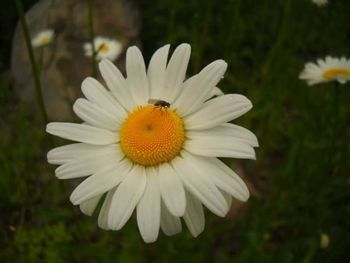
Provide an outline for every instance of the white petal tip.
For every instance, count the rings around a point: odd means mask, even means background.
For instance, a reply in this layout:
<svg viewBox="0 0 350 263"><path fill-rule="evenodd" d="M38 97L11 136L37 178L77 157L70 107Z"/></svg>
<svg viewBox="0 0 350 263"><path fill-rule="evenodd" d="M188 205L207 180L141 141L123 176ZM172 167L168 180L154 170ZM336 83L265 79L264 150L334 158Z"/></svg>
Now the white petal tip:
<svg viewBox="0 0 350 263"><path fill-rule="evenodd" d="M78 199L77 196L74 191L73 191L69 198L71 203L74 205L79 205L84 201L86 200L84 200Z"/></svg>
<svg viewBox="0 0 350 263"><path fill-rule="evenodd" d="M248 110L249 108L249 110L253 108L253 105L251 101L247 99L247 103L246 106Z"/></svg>
<svg viewBox="0 0 350 263"><path fill-rule="evenodd" d="M81 102L82 104L83 99L82 98L78 98L74 103L73 106L73 110L76 114L77 108L80 106L78 106Z"/></svg>
<svg viewBox="0 0 350 263"><path fill-rule="evenodd" d="M177 211L172 211L172 215L176 217L180 217L184 216L185 212L185 209Z"/></svg>
<svg viewBox="0 0 350 263"><path fill-rule="evenodd" d="M47 156L47 162L51 164L56 164L53 162L54 156L53 157L54 153L54 149L53 149L48 152L46 158Z"/></svg>
<svg viewBox="0 0 350 263"><path fill-rule="evenodd" d="M81 202L77 202L79 201L75 199L77 198L70 196L70 202L74 205L79 205L80 203Z"/></svg>
<svg viewBox="0 0 350 263"><path fill-rule="evenodd" d="M157 239L157 237L142 237L145 243L150 244L150 243L154 243Z"/></svg>
<svg viewBox="0 0 350 263"><path fill-rule="evenodd" d="M182 47L181 48L191 49L191 45L187 43L183 43L179 45L178 48Z"/></svg>
<svg viewBox="0 0 350 263"><path fill-rule="evenodd" d="M52 123L48 123L46 126L46 130L48 133L48 131L52 125L49 125Z"/></svg>
<svg viewBox="0 0 350 263"><path fill-rule="evenodd" d="M254 150L254 154L251 159L253 160L257 160L256 155Z"/></svg>
<svg viewBox="0 0 350 263"><path fill-rule="evenodd" d="M226 67L229 65L226 63L227 62L221 59L217 59L219 60L216 60L216 64L217 63L221 66Z"/></svg>
<svg viewBox="0 0 350 263"><path fill-rule="evenodd" d="M115 231L119 231L122 227L124 225L119 224L121 223L117 224L113 218L109 216L108 219L108 228L111 230Z"/></svg>
<svg viewBox="0 0 350 263"><path fill-rule="evenodd" d="M196 238L204 231L204 227L196 231L196 233L191 233L191 235L195 238Z"/></svg>
<svg viewBox="0 0 350 263"><path fill-rule="evenodd" d="M127 57L129 53L130 56L130 53L141 53L140 49L138 47L134 45L134 46L129 47L127 50Z"/></svg>
<svg viewBox="0 0 350 263"><path fill-rule="evenodd" d="M87 216L92 216L92 215L94 211L91 211L84 209L82 205L80 205L80 209L83 214Z"/></svg>
<svg viewBox="0 0 350 263"><path fill-rule="evenodd" d="M46 132L50 134L53 134L54 136L54 132L56 125L57 124L59 123L51 122L53 123L48 123L46 126Z"/></svg>
<svg viewBox="0 0 350 263"><path fill-rule="evenodd" d="M241 199L240 201L245 202L247 202L250 196L248 192L248 195Z"/></svg>
<svg viewBox="0 0 350 263"><path fill-rule="evenodd" d="M227 207L228 208L222 211L219 211L221 212L216 214L216 215L223 218L224 217L226 216L230 209L231 208Z"/></svg>
<svg viewBox="0 0 350 263"><path fill-rule="evenodd" d="M239 201L243 202L247 202L250 196L250 193L247 187L245 187L241 189L243 191L241 191L234 196L231 196L234 198L238 200Z"/></svg>
<svg viewBox="0 0 350 263"><path fill-rule="evenodd" d="M95 79L91 77L86 77L82 82L83 86L85 82L86 83L87 83L91 81L95 81Z"/></svg>

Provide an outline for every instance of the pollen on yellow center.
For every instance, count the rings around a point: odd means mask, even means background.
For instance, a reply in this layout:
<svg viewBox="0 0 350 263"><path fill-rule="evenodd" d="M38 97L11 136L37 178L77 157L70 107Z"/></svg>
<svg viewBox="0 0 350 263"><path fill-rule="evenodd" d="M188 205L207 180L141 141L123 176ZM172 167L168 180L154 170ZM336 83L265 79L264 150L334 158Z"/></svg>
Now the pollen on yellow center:
<svg viewBox="0 0 350 263"><path fill-rule="evenodd" d="M343 68L331 68L333 69L326 70L323 74L324 79L329 80L331 80L338 77L350 77L350 70Z"/></svg>
<svg viewBox="0 0 350 263"><path fill-rule="evenodd" d="M109 50L109 46L104 43L103 43L99 46L98 50L101 52L108 52Z"/></svg>
<svg viewBox="0 0 350 263"><path fill-rule="evenodd" d="M135 163L146 166L153 166L164 162L168 162L178 155L182 148L184 141L185 134L183 121L172 109L158 107L151 105L146 106L141 106L132 112L121 126L120 137L120 141L121 147L124 153L129 159Z"/></svg>

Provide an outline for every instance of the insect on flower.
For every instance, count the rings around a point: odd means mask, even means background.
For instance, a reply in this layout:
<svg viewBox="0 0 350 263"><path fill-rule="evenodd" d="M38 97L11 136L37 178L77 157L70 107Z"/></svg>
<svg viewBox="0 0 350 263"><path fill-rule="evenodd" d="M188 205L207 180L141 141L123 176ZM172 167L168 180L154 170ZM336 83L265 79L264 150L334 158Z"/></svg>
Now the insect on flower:
<svg viewBox="0 0 350 263"><path fill-rule="evenodd" d="M163 100L155 99L149 99L148 102L149 103L154 105L156 107L154 108L159 108L160 110L164 109L167 110L170 106L171 104L168 102Z"/></svg>

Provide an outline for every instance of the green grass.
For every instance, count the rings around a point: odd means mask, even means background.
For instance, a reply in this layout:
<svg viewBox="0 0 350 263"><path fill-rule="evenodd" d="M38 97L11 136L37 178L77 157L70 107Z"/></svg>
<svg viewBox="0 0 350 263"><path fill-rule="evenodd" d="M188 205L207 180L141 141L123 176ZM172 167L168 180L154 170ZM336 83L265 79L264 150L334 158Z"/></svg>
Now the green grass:
<svg viewBox="0 0 350 263"><path fill-rule="evenodd" d="M142 242L133 218L120 232L103 231L97 227L96 216L90 217L85 216L68 202L73 183L58 181L54 175L54 167L46 164L47 141L38 113L33 114L30 105L18 104L7 77L1 77L0 96L1 135L0 144L0 235L0 262L232 262L346 262L349 258L350 236L350 185L349 178L350 162L350 83L340 87L332 83L309 87L297 77L305 62L330 54L350 56L350 37L348 13L350 2L346 0L333 1L326 8L319 8L306 0L271 0L191 1L187 3L173 0L140 1L143 26L141 35L146 61L160 45L170 42L174 46L182 41L192 44L192 55L189 74L195 73L212 60L222 58L228 62L230 68L219 86L227 93L242 93L252 100L254 108L237 122L257 133L261 146L257 151L257 161L240 161L235 163L244 167L247 179L253 182L260 193L260 197L252 197L235 220L217 218L208 212L205 231L195 240L186 230L171 239L162 234L156 243L148 245ZM5 40L1 44L1 58L4 62L4 71L9 67L8 60L11 34L5 34ZM320 247L320 233L327 233L330 238L330 246L324 249ZM8 12L7 21L16 21L16 13ZM7 33L13 30L14 24L8 24ZM7 1L9 10L13 10L12 1ZM28 8L31 1L26 1Z"/></svg>

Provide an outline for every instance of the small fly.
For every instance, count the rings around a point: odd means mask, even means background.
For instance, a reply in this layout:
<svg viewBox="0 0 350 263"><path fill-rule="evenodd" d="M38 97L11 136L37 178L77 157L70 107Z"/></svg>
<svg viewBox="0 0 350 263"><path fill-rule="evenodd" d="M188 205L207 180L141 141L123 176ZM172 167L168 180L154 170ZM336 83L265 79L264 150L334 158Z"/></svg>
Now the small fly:
<svg viewBox="0 0 350 263"><path fill-rule="evenodd" d="M149 103L154 105L156 107L154 108L159 108L160 110L164 109L167 110L170 106L171 104L168 102L163 100L155 99L149 99L148 102Z"/></svg>

